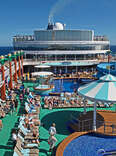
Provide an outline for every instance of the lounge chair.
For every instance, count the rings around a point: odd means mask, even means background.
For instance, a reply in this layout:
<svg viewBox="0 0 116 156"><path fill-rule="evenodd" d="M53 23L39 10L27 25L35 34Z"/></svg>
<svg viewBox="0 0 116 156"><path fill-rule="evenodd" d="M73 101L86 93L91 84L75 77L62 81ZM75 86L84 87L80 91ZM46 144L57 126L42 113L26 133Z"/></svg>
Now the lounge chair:
<svg viewBox="0 0 116 156"><path fill-rule="evenodd" d="M3 126L2 121L1 119L0 121L0 130L1 130Z"/></svg>

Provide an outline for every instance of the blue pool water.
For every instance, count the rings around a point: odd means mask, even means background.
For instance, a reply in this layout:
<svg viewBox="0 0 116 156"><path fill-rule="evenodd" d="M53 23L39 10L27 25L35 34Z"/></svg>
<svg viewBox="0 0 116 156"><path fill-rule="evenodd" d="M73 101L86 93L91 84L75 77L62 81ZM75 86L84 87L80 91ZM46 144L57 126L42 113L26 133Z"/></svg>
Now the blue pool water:
<svg viewBox="0 0 116 156"><path fill-rule="evenodd" d="M72 62L68 61L66 62L54 62L44 63L44 65L53 66L87 66L91 65L90 66L98 63L92 62L88 62L90 61L86 62L88 61L84 62L80 61L82 62L76 61Z"/></svg>
<svg viewBox="0 0 116 156"><path fill-rule="evenodd" d="M69 92L71 93L78 89L78 88L80 84L78 80L79 79L57 79L53 81L54 87L53 89L48 91L44 91L40 93L39 92L37 92L43 96L45 96L49 95L50 92L54 93Z"/></svg>
<svg viewBox="0 0 116 156"><path fill-rule="evenodd" d="M116 151L116 137L110 136L105 136L97 134L92 133L90 134L81 136L75 139L69 143L67 147L66 147L64 151L63 156L102 156L103 154L97 151L100 151L100 149L103 149L108 152L109 151Z"/></svg>
<svg viewBox="0 0 116 156"><path fill-rule="evenodd" d="M79 86L79 82L76 78L75 80L73 79L63 79L65 80L61 79L57 79L59 80L54 80L54 83L55 87L53 92L60 92L58 93L63 92L74 92L75 88L77 90Z"/></svg>

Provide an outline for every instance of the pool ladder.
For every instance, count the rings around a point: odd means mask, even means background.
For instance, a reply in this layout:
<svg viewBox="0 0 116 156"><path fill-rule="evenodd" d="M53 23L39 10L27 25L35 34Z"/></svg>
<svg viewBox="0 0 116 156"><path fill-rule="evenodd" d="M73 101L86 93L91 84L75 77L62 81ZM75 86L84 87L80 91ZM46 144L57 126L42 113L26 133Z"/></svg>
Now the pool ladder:
<svg viewBox="0 0 116 156"><path fill-rule="evenodd" d="M108 151L110 152L103 150L105 149L99 149L97 152L98 156L100 155L98 154L102 154L104 156L116 156L116 151Z"/></svg>

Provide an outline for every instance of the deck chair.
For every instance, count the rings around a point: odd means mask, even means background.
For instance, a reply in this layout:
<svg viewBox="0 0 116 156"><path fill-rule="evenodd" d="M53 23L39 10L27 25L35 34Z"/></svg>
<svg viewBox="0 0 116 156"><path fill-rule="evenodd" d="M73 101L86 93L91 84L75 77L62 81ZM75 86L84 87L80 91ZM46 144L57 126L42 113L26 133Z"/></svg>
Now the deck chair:
<svg viewBox="0 0 116 156"><path fill-rule="evenodd" d="M32 143L26 143L24 139L21 135L18 135L17 143L16 146L22 154L23 153L25 152L21 150L25 149L25 150L27 153L26 149L32 149L36 151L30 151L32 150L28 151L28 153L32 152L30 153L37 153L37 150L34 149L38 149L38 144Z"/></svg>
<svg viewBox="0 0 116 156"><path fill-rule="evenodd" d="M2 121L1 119L0 121L0 130L1 130L3 126Z"/></svg>

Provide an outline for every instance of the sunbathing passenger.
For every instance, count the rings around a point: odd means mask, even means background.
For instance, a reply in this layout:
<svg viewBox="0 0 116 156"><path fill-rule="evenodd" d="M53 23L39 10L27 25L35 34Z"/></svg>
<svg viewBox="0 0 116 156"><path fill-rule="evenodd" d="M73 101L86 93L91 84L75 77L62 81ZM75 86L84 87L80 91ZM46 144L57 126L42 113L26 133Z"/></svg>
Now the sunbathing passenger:
<svg viewBox="0 0 116 156"><path fill-rule="evenodd" d="M12 136L13 144L13 150L15 148L17 141L17 134L15 128L12 132Z"/></svg>
<svg viewBox="0 0 116 156"><path fill-rule="evenodd" d="M53 101L51 100L49 100L49 106L48 104L50 110L51 109L53 108Z"/></svg>
<svg viewBox="0 0 116 156"><path fill-rule="evenodd" d="M78 100L76 99L74 99L74 102L77 106L80 105Z"/></svg>
<svg viewBox="0 0 116 156"><path fill-rule="evenodd" d="M1 119L0 121L0 128L1 130L3 126L2 121Z"/></svg>
<svg viewBox="0 0 116 156"><path fill-rule="evenodd" d="M32 143L36 143L39 144L39 138L38 140L39 135L38 131L34 130L33 131L33 137L34 137L32 141Z"/></svg>
<svg viewBox="0 0 116 156"><path fill-rule="evenodd" d="M53 106L58 106L58 102L57 99L54 98L53 101Z"/></svg>
<svg viewBox="0 0 116 156"><path fill-rule="evenodd" d="M71 99L70 102L71 105L74 105L74 100Z"/></svg>
<svg viewBox="0 0 116 156"><path fill-rule="evenodd" d="M4 113L3 108L0 113L0 117L3 118L6 116L5 111Z"/></svg>

